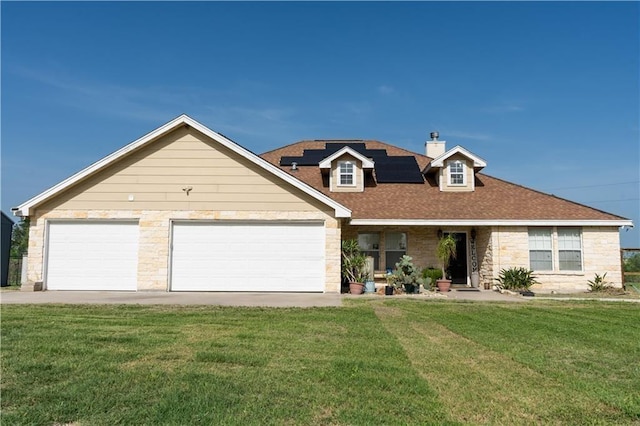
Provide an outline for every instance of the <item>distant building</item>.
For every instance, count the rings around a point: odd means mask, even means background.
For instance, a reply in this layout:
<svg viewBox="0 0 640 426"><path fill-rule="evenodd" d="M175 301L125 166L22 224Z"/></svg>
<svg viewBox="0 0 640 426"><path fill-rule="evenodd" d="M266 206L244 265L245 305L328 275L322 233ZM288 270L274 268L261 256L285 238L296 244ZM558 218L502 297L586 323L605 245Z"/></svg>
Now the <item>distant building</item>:
<svg viewBox="0 0 640 426"><path fill-rule="evenodd" d="M1 225L0 234L1 252L0 261L1 279L0 286L4 287L8 285L8 280L9 258L11 246L11 240L12 230L14 223L4 212L0 212L1 216Z"/></svg>

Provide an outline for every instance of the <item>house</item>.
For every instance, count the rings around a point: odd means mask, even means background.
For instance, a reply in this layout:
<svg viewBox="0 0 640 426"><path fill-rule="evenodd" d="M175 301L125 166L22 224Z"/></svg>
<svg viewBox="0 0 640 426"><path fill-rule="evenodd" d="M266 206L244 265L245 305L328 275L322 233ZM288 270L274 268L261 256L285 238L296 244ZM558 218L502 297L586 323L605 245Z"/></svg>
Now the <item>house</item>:
<svg viewBox="0 0 640 426"><path fill-rule="evenodd" d="M12 235L12 231L14 223L4 212L0 212L0 244L1 248L0 253L0 287L8 286L9 267Z"/></svg>
<svg viewBox="0 0 640 426"><path fill-rule="evenodd" d="M535 269L542 290L580 291L594 274L608 272L607 278L621 285L618 227L632 225L632 221L482 174L486 161L458 145L450 150L434 134L423 156L379 141L301 141L258 156L184 114L13 209L15 215L31 217L27 290L40 281L47 290L269 291L340 292L340 242L354 237L374 260L376 270L391 268L404 253L413 256L418 267L437 265L434 250L438 237L450 232L458 242L458 255L450 270L454 284L488 287L502 267L523 266Z"/></svg>

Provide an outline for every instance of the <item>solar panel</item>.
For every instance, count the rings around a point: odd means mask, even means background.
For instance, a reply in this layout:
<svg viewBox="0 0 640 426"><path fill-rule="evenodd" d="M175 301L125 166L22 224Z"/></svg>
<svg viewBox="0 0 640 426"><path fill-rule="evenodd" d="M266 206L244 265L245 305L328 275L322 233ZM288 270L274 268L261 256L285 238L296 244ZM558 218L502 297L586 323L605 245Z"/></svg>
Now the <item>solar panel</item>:
<svg viewBox="0 0 640 426"><path fill-rule="evenodd" d="M398 157L388 157L384 160L378 161L375 162L376 180L379 183L424 183L424 179L415 158L411 156L400 156Z"/></svg>
<svg viewBox="0 0 640 426"><path fill-rule="evenodd" d="M364 155L364 151L366 151L366 147L365 143L357 142L333 142L329 143L326 143L325 147L325 151L328 156L338 151L344 147L347 146Z"/></svg>
<svg viewBox="0 0 640 426"><path fill-rule="evenodd" d="M281 158L280 166L290 166L294 161L299 166L316 166L324 159L330 156L344 147L347 146L368 158L373 158L377 183L424 183L424 179L414 156L388 156L385 149L367 149L365 143L359 142L327 142L324 149L305 149L302 156L286 156Z"/></svg>

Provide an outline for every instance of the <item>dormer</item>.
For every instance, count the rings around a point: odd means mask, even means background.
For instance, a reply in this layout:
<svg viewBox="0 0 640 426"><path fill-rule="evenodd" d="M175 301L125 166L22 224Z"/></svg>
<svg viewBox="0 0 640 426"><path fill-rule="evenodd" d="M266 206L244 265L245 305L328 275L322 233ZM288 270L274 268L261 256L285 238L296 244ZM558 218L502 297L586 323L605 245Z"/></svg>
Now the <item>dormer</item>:
<svg viewBox="0 0 640 426"><path fill-rule="evenodd" d="M325 158L319 163L319 167L323 173L329 173L329 186L331 192L364 192L365 172L374 170L374 162L369 158L365 156L348 146L347 145L333 154Z"/></svg>
<svg viewBox="0 0 640 426"><path fill-rule="evenodd" d="M423 173L434 175L441 191L458 192L467 192L475 190L475 173L486 167L486 161L460 146L457 146L439 155L431 161Z"/></svg>

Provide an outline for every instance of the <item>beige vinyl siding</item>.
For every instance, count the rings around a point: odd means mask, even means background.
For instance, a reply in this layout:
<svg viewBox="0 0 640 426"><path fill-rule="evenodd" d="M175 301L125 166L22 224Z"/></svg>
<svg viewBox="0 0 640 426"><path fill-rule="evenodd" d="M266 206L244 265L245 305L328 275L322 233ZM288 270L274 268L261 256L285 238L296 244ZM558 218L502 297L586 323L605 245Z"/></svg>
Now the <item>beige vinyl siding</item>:
<svg viewBox="0 0 640 426"><path fill-rule="evenodd" d="M76 185L38 208L45 210L59 209L70 210L118 209L159 210L215 210L252 211L259 210L282 211L300 211L329 210L312 198L275 177L193 129L182 127L154 142L149 146L131 154L117 163ZM194 188L188 194L182 189L186 187Z"/></svg>
<svg viewBox="0 0 640 426"><path fill-rule="evenodd" d="M458 192L466 192L475 190L474 183L474 175L473 162L462 155L456 154L445 161L445 167L440 169L439 176L440 187L441 191ZM448 162L457 161L458 160L462 161L465 165L464 169L465 173L465 185L449 185L449 173Z"/></svg>
<svg viewBox="0 0 640 426"><path fill-rule="evenodd" d="M331 177L330 192L362 192L364 189L364 175L362 167L362 162L349 154L345 154L333 161L331 165ZM355 186L339 186L339 162L344 161L351 161L354 165L354 172Z"/></svg>

